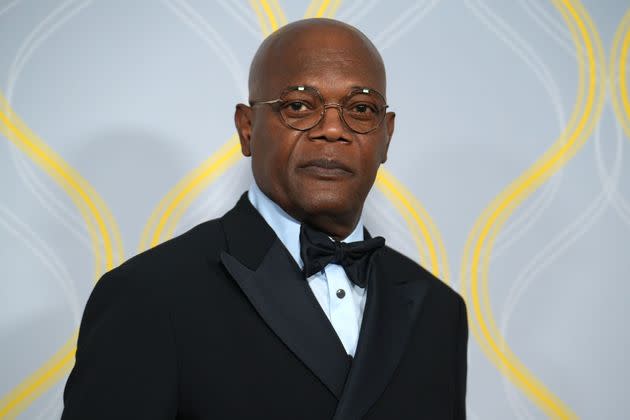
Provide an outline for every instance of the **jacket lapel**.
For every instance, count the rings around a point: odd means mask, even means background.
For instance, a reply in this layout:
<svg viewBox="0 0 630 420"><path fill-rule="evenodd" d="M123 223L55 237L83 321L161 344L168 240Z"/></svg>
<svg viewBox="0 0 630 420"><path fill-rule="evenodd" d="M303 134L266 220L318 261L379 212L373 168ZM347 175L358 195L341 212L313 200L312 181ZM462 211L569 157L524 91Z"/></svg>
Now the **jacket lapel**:
<svg viewBox="0 0 630 420"><path fill-rule="evenodd" d="M390 250L386 248L372 255L368 283L368 295L355 358L344 389L343 396L338 405L333 420L360 419L380 396L390 380L406 347L406 343L423 300L427 292L429 282L419 276L416 267L412 270L401 269L401 259Z"/></svg>
<svg viewBox="0 0 630 420"><path fill-rule="evenodd" d="M340 340L293 259L271 228L243 194L236 206L221 219L227 244L227 252L223 252L220 257L222 263L266 323L285 344L322 382L340 400L333 420L360 419L380 396L390 380L404 352L407 340L430 284L418 271L416 264L406 264L399 255L386 247L373 255L368 273L368 294L356 354L349 373L346 353Z"/></svg>
<svg viewBox="0 0 630 420"><path fill-rule="evenodd" d="M228 245L228 252L223 252L220 257L223 264L264 321L285 344L322 382L337 398L341 398L349 367L347 356L342 344L295 262L273 231L243 195L234 209L227 213L222 220Z"/></svg>

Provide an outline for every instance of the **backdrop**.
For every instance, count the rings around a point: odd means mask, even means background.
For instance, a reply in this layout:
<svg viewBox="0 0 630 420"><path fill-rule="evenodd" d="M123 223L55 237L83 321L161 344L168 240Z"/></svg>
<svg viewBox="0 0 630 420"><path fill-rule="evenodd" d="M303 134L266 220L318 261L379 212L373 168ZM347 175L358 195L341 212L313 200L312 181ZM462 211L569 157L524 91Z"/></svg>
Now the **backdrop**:
<svg viewBox="0 0 630 420"><path fill-rule="evenodd" d="M251 182L249 160L241 157L233 124L234 104L247 99L246 78L250 58L263 38L281 25L305 16L332 16L363 29L382 52L388 70L388 101L398 118L388 161L382 168L364 211L365 224L395 247L432 271L466 298L470 321L468 405L470 419L552 418L628 419L629 285L630 255L630 108L629 81L630 17L628 0L461 0L379 1L375 0L255 1L151 0L0 0L0 418L49 419L60 417L63 385L73 363L76 333L86 299L100 275L130 257L229 209Z"/></svg>

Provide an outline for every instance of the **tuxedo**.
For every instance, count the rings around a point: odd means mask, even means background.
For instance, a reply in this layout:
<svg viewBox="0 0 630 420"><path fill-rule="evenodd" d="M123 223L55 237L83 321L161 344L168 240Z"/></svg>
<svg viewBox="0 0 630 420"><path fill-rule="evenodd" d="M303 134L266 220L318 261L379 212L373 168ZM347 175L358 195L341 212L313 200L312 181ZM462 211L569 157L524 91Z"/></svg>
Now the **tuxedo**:
<svg viewBox="0 0 630 420"><path fill-rule="evenodd" d="M272 229L243 195L234 208L222 217L201 224L183 234L134 257L102 277L89 298L81 322L75 365L65 386L63 419L368 419L465 419L468 326L465 304L458 294L410 259L385 246L372 255L368 272L367 299L354 360L349 357L296 263Z"/></svg>

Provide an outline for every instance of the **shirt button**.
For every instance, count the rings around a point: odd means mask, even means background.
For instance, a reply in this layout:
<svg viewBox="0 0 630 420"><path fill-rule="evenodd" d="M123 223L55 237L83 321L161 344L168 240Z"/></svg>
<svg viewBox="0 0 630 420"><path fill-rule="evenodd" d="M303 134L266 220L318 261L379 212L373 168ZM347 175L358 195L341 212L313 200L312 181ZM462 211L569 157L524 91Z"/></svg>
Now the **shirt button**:
<svg viewBox="0 0 630 420"><path fill-rule="evenodd" d="M340 299L344 298L345 294L345 291L342 289L338 289L336 292L336 296Z"/></svg>

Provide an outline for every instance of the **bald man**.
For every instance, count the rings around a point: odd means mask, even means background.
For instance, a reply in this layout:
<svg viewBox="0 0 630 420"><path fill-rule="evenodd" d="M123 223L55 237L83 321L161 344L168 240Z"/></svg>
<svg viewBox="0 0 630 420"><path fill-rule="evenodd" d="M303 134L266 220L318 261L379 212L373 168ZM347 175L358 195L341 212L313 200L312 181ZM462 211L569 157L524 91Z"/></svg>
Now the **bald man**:
<svg viewBox="0 0 630 420"><path fill-rule="evenodd" d="M460 296L417 264L386 246L384 238L371 236L362 224L362 208L380 165L385 162L394 129L395 114L387 110L385 69L381 56L366 36L351 26L333 20L319 19L294 22L275 32L262 43L252 62L249 80L249 105L237 104L235 118L243 155L250 157L255 182L229 212L133 258L103 276L88 301L80 329L76 362L65 387L63 419L465 419L467 335L466 307Z"/></svg>

